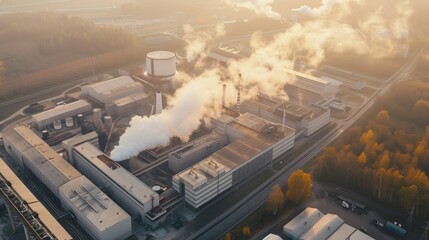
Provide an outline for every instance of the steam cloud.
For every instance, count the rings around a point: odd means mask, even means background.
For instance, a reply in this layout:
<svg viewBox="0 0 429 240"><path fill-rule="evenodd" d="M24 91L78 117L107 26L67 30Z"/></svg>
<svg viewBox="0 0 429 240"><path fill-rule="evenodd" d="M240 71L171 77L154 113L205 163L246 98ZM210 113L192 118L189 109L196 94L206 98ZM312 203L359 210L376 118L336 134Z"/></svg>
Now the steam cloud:
<svg viewBox="0 0 429 240"><path fill-rule="evenodd" d="M255 35L251 38L251 47L252 51L250 57L231 62L226 70L206 66L207 70L195 78L181 72L179 81L182 86L169 101L169 105L165 108L161 114L144 117L136 116L131 120L130 125L121 137L118 145L111 151L111 158L118 161L123 160L136 155L141 151L155 147L168 145L171 137L176 136L186 141L200 124L200 120L206 117L216 117L220 115L220 104L223 84L227 84L227 104L235 103L236 86L240 80L242 100L246 100L261 94L280 97L287 100L287 96L283 89L284 85L289 81L294 81L294 77L286 73L287 69L293 69L294 61L298 59L304 60L307 65L316 67L322 63L326 56L326 49L333 51L352 51L377 57L385 57L397 54L397 47L403 44L403 40L398 41L396 37L386 39L375 34L371 35L375 26L382 26L394 35L405 37L402 31L408 31L408 20L412 13L408 3L397 3L394 11L389 10L389 16L385 16L380 9L376 15L371 10L357 24L363 31L369 33L366 38L356 31L351 31L351 26L338 23L347 22L347 18L355 19L355 16L342 14L326 17L336 12L328 13L329 3L324 0L325 10L318 9L319 13L324 12L328 15L303 24L296 24L284 32L278 34L269 42ZM187 50L190 57L199 58L210 40L209 36L221 35L220 30L208 33L197 32L189 28L185 33L188 44ZM350 1L336 1L339 7L347 10ZM363 7L374 7L361 2ZM242 79L238 78L238 73L242 73ZM231 78L226 82L224 76ZM262 1L269 4L273 1Z"/></svg>
<svg viewBox="0 0 429 240"><path fill-rule="evenodd" d="M215 30L209 31L196 31L192 26L188 25L184 25L183 29L184 33L183 38L187 44L185 49L188 62L193 62L196 58L201 57L201 55L206 49L208 43L213 39L217 37L223 36L225 33L225 26L222 24L217 24Z"/></svg>
<svg viewBox="0 0 429 240"><path fill-rule="evenodd" d="M294 9L292 11L301 13L307 15L315 17L322 16L328 14L331 10L333 5L337 4L338 3L346 3L354 0L322 0L322 5L318 8L312 8L306 5L301 6L301 7ZM357 1L359 0L355 0L353 1Z"/></svg>
<svg viewBox="0 0 429 240"><path fill-rule="evenodd" d="M224 2L231 6L239 8L245 8L253 11L257 14L260 15L264 15L270 18L277 20L281 20L281 15L273 10L271 4L275 1L273 0L223 0L223 2Z"/></svg>

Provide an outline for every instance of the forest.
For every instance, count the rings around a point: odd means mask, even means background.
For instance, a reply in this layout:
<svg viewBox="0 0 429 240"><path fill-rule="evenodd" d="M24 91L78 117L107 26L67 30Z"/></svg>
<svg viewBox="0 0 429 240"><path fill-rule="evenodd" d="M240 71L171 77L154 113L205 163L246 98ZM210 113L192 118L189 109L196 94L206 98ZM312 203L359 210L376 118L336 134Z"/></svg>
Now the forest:
<svg viewBox="0 0 429 240"><path fill-rule="evenodd" d="M13 41L30 40L37 43L40 53L48 55L71 51L75 52L86 53L93 55L125 47L130 44L135 40L131 35L121 29L108 27L98 27L91 23L80 18L66 15L47 12L37 12L33 13L19 13L0 15L0 44Z"/></svg>
<svg viewBox="0 0 429 240"><path fill-rule="evenodd" d="M388 94L378 99L373 111L359 124L346 131L333 145L326 148L318 158L318 167L314 174L318 178L335 183L362 193L393 207L406 212L413 211L415 216L426 219L429 215L429 97L429 83L414 80L402 82L394 86Z"/></svg>

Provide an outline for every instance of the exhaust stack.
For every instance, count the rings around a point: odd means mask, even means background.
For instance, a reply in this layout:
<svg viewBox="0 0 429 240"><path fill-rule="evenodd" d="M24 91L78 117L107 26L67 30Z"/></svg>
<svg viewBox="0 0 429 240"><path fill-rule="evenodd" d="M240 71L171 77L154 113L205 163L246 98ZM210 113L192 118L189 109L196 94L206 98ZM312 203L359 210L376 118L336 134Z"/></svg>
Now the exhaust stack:
<svg viewBox="0 0 429 240"><path fill-rule="evenodd" d="M226 92L226 84L223 84L223 88L222 103L222 107L226 107L225 106L226 102L225 104Z"/></svg>
<svg viewBox="0 0 429 240"><path fill-rule="evenodd" d="M96 126L99 131L103 132L104 130L104 128L101 117L102 117L101 114L101 109L97 108L93 109L93 122L95 126Z"/></svg>
<svg viewBox="0 0 429 240"><path fill-rule="evenodd" d="M162 93L161 91L157 91L156 94L155 112L155 114L160 114L162 112L163 108L162 97Z"/></svg>

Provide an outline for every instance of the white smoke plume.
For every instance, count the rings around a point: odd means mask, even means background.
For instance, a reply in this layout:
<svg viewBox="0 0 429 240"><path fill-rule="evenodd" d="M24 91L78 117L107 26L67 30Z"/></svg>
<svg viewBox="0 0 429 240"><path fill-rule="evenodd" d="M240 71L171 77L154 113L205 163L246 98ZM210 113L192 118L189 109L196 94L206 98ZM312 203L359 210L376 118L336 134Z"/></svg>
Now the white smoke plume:
<svg viewBox="0 0 429 240"><path fill-rule="evenodd" d="M200 57L202 53L206 50L207 46L214 38L219 37L225 35L225 28L224 24L217 24L214 30L208 31L199 31L195 30L192 26L188 25L184 25L183 28L184 34L183 38L187 44L185 49L188 62L191 62Z"/></svg>
<svg viewBox="0 0 429 240"><path fill-rule="evenodd" d="M336 4L342 4L350 2L362 2L359 0L322 0L322 4L321 6L317 8L313 8L306 5L304 5L298 8L292 10L292 11L310 16L316 17L323 16L330 13L332 9L332 7Z"/></svg>
<svg viewBox="0 0 429 240"><path fill-rule="evenodd" d="M171 137L176 136L186 140L199 125L201 120L208 116L215 117L220 116L220 107L223 83L227 83L227 105L235 103L236 87L240 81L242 101L249 99L259 94L280 97L287 100L287 96L283 89L284 85L289 81L295 81L294 76L287 73L293 68L295 60L301 59L309 66L317 67L325 60L327 49L338 51L350 51L377 57L393 56L395 52L395 39L379 41L370 37L366 40L359 32L351 31L351 27L328 19L322 18L303 24L296 24L284 32L278 34L270 41L254 35L251 41L252 52L250 57L232 61L228 66L226 73L217 68L208 69L201 75L194 77L189 76L183 73L179 75L182 86L169 101L168 105L161 114L148 117L133 117L129 127L120 138L119 145L115 147L111 153L111 158L115 160L122 160L136 155L141 151L155 147L168 145ZM403 13L396 13L398 17L395 21L388 20L381 14L378 18L360 22L362 29L371 28L375 25L384 24L390 29L401 28L407 28L409 12L403 9ZM192 51L194 58L201 58L201 53L207 47L208 35L195 34L195 30L190 32L188 44L193 44L202 40L206 44L188 47L198 49L198 51ZM365 15L362 19L370 19ZM230 78L224 81L226 75ZM200 40L193 40L191 36ZM400 7L407 8L406 4Z"/></svg>
<svg viewBox="0 0 429 240"><path fill-rule="evenodd" d="M251 10L255 12L256 14L261 15L277 20L281 20L282 18L280 14L278 12L274 11L271 5L274 1L275 0L224 0L222 1L229 5L238 8L243 8Z"/></svg>
<svg viewBox="0 0 429 240"><path fill-rule="evenodd" d="M125 132L120 138L119 145L114 148L111 153L111 158L116 161L123 160L136 155L141 151L155 147L168 145L171 137L176 136L186 141L191 133L199 127L200 121L206 113L215 116L219 116L219 111L222 94L222 83L219 75L216 70L211 70L187 82L177 91L175 95L169 102L170 104L159 114L148 117L144 116L134 116ZM228 89L232 89L231 85Z"/></svg>

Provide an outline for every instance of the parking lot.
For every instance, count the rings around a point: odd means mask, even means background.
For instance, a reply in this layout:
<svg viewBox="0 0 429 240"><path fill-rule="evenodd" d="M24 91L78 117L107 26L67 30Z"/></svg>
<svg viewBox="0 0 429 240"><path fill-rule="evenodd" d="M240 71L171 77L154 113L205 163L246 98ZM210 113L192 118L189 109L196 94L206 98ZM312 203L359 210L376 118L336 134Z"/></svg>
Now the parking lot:
<svg viewBox="0 0 429 240"><path fill-rule="evenodd" d="M399 239L393 235L376 226L377 225L371 221L376 220L384 224L384 222L388 220L393 221L405 221L402 219L386 219L379 213L373 210L370 205L366 210L360 212L351 202L345 202L345 203L337 198L337 193L333 193L324 189L320 189L318 187L313 189L313 196L308 202L296 208L298 210L288 217L283 219L268 231L263 234L273 233L278 235L285 239L287 238L283 233L282 227L307 207L317 208L325 214L335 214L344 220L345 223L353 227L366 233L374 239L389 240ZM414 239L415 236L407 235L405 239ZM356 204L360 203L365 204L351 199ZM406 222L400 222L403 224Z"/></svg>

